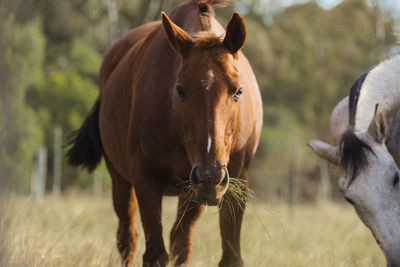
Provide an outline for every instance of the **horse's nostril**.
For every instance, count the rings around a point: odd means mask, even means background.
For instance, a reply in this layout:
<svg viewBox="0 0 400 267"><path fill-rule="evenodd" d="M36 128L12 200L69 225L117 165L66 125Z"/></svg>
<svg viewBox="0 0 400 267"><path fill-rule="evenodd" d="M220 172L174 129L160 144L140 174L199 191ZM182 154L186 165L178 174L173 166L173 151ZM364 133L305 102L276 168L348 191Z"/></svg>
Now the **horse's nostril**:
<svg viewBox="0 0 400 267"><path fill-rule="evenodd" d="M192 170L191 174L190 175L190 179L193 185L194 184L198 184L200 183L199 179L197 175L197 167L194 167Z"/></svg>
<svg viewBox="0 0 400 267"><path fill-rule="evenodd" d="M220 184L220 186L224 186L222 187L226 186L229 180L229 176L228 172L226 168L223 169L224 175L224 176Z"/></svg>

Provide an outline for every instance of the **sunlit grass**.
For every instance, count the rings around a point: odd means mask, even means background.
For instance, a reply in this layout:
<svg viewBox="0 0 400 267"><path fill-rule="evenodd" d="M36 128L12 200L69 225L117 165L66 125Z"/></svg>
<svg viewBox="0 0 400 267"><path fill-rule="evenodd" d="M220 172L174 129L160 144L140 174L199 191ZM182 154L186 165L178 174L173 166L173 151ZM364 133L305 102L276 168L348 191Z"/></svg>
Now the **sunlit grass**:
<svg viewBox="0 0 400 267"><path fill-rule="evenodd" d="M360 222L355 213L349 205L341 204L323 203L315 205L299 205L291 209L285 204L259 204L252 198L246 208L246 214L242 232L242 254L247 266L384 266L384 259L380 250L366 227ZM7 223L2 235L5 246L5 256L0 259L0 266L120 266L119 256L115 244L115 236L117 225L117 220L112 207L110 198L96 198L78 194L73 194L58 200L47 197L39 204L33 204L29 198L18 196L13 196L7 208L0 217ZM221 254L217 207L209 207L201 217L195 228L193 253L189 266L217 266ZM177 202L175 198L165 198L163 205L163 221L166 246L169 246L168 235L176 215ZM144 240L139 218L138 219L140 234L135 266L141 266L141 258L144 251Z"/></svg>

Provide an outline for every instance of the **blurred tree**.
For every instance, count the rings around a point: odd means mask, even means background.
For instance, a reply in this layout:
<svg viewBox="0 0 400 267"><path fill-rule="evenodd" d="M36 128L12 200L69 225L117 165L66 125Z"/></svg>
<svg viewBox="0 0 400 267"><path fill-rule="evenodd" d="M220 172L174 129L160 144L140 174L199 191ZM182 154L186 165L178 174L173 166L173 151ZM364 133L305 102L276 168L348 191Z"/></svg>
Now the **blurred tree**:
<svg viewBox="0 0 400 267"><path fill-rule="evenodd" d="M34 154L39 146L42 138L40 129L37 118L30 108L26 105L25 98L26 92L28 88L36 86L42 78L42 65L44 57L44 49L45 39L41 31L41 24L39 19L33 19L28 23L24 20L19 20L18 14L13 12L12 6L6 6L3 2L0 6L1 27L0 50L1 87L0 94L0 179L5 180L9 180L12 186L25 192L29 190L29 181Z"/></svg>
<svg viewBox="0 0 400 267"><path fill-rule="evenodd" d="M286 182L292 160L293 150L293 141L302 147L301 155L307 155L302 161L300 173L302 197L312 198L318 184L309 176L316 177L318 166L316 160L305 145L306 141L313 138L330 140L329 121L330 113L338 101L347 95L353 82L360 74L386 57L388 49L396 43L393 34L393 20L389 17L383 18L376 12L375 7L368 5L364 0L346 0L330 10L323 9L314 2L310 2L291 6L273 17L273 23L265 26L263 18L254 13L247 19L248 31L248 41L245 48L245 52L253 66L263 95L264 105L264 130L259 152L252 173L259 188L272 189L276 192L283 192L277 186ZM386 34L376 35L376 19L381 20L380 25ZM282 119L288 120L289 128L279 123ZM281 140L282 142L270 143L274 140ZM259 172L266 174L260 177ZM286 186L283 191L288 191ZM282 139L286 131L287 135Z"/></svg>
<svg viewBox="0 0 400 267"><path fill-rule="evenodd" d="M216 10L219 21L225 26L234 9L246 14L248 37L244 51L255 71L264 100L264 126L259 149L250 173L252 183L259 191L259 196L266 198L270 196L292 196L303 199L316 199L320 172L317 159L305 145L307 140L313 138L330 139L329 126L329 116L332 109L339 100L347 95L352 82L364 71L386 57L388 52L397 43L393 34L394 21L375 1L359 0L345 0L331 9L323 9L314 0L284 8L279 0L237 0L233 6ZM110 47L110 42L125 32L150 20L159 19L161 10L168 12L184 0L1 0L0 4L0 83L0 177L9 177L19 189L28 188L30 168L34 153L40 144L46 144L49 152L48 174L51 178L54 127L61 126L65 134L78 128L98 95L98 71L103 56ZM84 188L91 187L92 176L63 164L63 189L73 186ZM295 177L291 194L288 186L289 177Z"/></svg>

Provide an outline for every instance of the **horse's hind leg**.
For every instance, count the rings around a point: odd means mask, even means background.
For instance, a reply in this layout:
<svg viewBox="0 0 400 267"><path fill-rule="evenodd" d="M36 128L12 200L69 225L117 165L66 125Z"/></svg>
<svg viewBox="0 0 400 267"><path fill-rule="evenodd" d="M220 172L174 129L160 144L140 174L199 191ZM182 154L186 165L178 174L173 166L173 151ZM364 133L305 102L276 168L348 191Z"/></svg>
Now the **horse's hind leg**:
<svg viewBox="0 0 400 267"><path fill-rule="evenodd" d="M135 214L137 205L137 201L134 188L131 183L118 174L110 162L106 160L107 166L108 169L112 178L112 193L114 209L119 219L119 223L117 235L117 246L124 266L132 265L133 255L136 248L138 232L136 227L135 218Z"/></svg>
<svg viewBox="0 0 400 267"><path fill-rule="evenodd" d="M199 203L195 202L189 198L180 196L178 204L177 217L173 227L170 233L170 249L171 259L175 261L176 266L182 265L187 263L190 257L192 246L192 233L193 227L202 212L203 208Z"/></svg>

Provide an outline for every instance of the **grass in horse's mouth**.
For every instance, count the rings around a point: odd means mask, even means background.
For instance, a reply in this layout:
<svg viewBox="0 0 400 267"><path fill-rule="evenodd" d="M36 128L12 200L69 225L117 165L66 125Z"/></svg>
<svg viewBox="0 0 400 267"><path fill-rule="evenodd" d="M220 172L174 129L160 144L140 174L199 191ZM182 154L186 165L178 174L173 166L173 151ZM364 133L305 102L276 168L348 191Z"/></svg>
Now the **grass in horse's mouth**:
<svg viewBox="0 0 400 267"><path fill-rule="evenodd" d="M233 200L238 204L239 208L243 210L247 199L250 198L255 198L255 194L253 190L252 190L245 184L243 180L239 179L240 178L229 177L229 181L228 188L225 194L222 198L222 202L223 201L227 202L232 214L234 214L234 209ZM185 192L188 196L193 196L193 187L190 181L188 180L181 183Z"/></svg>
<svg viewBox="0 0 400 267"><path fill-rule="evenodd" d="M238 178L230 177L229 179L229 183L228 188L226 194L230 195L231 196L235 199L243 203L248 198L252 198L256 197L254 191L249 188L244 182L244 181Z"/></svg>
<svg viewBox="0 0 400 267"><path fill-rule="evenodd" d="M232 216L235 217L235 206L233 202L234 200L240 209L244 210L246 201L249 198L254 198L255 196L254 191L253 191L240 179L232 177L229 178L229 183L227 191L224 196L222 201L225 201L228 205Z"/></svg>

